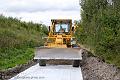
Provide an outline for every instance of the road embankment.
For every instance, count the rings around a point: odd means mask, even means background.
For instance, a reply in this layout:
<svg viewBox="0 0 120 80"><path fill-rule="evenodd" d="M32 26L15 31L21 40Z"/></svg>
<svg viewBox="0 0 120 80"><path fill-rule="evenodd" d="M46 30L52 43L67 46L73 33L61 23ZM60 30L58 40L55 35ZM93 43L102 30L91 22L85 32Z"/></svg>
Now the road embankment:
<svg viewBox="0 0 120 80"><path fill-rule="evenodd" d="M84 80L120 80L120 69L118 68L114 65L105 63L104 60L102 60L92 55L93 54L85 50L83 52L83 59L81 67L82 68L82 72Z"/></svg>

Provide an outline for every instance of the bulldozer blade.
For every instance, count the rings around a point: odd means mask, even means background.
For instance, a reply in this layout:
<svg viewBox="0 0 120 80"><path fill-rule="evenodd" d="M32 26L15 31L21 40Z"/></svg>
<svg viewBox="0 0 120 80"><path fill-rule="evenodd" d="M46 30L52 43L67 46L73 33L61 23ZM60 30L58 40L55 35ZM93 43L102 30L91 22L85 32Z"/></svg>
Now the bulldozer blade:
<svg viewBox="0 0 120 80"><path fill-rule="evenodd" d="M82 56L81 51L80 49L68 48L37 48L35 52L35 56L34 59L44 59L48 60L53 59L57 59L70 60L82 60Z"/></svg>

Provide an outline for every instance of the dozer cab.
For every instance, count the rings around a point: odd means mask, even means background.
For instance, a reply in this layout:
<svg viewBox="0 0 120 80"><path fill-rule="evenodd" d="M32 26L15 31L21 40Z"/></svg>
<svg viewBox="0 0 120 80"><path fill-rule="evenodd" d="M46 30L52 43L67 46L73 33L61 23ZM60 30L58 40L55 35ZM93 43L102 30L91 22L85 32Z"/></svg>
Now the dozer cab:
<svg viewBox="0 0 120 80"><path fill-rule="evenodd" d="M66 48L75 46L76 43L75 42L73 35L75 28L76 27L72 27L72 20L70 19L52 19L51 22L51 26L49 26L49 33L48 37L45 38L47 39L44 45L44 47L55 48Z"/></svg>
<svg viewBox="0 0 120 80"><path fill-rule="evenodd" d="M45 37L45 42L43 47L36 48L35 55L34 59L37 59L39 61L39 65L42 66L46 66L46 60L73 60L73 67L79 67L79 63L81 59L82 60L80 49L77 45L75 39L74 35L73 37L75 31L75 27L76 26L72 27L72 20L70 19L52 19L51 22L51 26L49 26L49 32L48 37Z"/></svg>

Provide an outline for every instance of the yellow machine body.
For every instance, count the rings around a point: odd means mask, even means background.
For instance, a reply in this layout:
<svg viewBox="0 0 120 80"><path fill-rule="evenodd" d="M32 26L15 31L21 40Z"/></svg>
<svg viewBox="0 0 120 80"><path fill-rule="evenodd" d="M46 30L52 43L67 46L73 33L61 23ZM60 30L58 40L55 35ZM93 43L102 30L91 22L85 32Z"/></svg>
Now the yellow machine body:
<svg viewBox="0 0 120 80"><path fill-rule="evenodd" d="M71 41L74 37L73 36L74 31L74 27L72 27L72 20L70 19L52 19L51 22L51 26L49 26L49 32L48 37L45 37L46 41L44 45L44 47L53 48L63 48L72 47Z"/></svg>

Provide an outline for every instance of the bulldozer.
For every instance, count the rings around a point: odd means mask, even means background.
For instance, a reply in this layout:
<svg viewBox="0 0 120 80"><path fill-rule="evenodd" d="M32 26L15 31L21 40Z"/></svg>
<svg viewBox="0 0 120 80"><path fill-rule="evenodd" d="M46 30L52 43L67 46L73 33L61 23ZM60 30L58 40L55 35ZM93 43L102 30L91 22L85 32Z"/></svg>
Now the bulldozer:
<svg viewBox="0 0 120 80"><path fill-rule="evenodd" d="M39 65L42 66L46 66L46 60L54 59L54 60L58 59L57 60L59 59L68 60L74 60L73 63L73 67L79 67L80 64L79 64L82 59L80 51L80 47L77 45L76 40L74 36L75 30L76 30L76 26L73 26L72 24L72 20L70 19L52 19L51 22L51 27L50 25L48 29L49 31L48 36L43 38L45 39L45 41L44 45L45 46L36 48L35 55L34 59L37 59L39 61Z"/></svg>
<svg viewBox="0 0 120 80"><path fill-rule="evenodd" d="M44 47L51 48L65 48L72 47L76 44L75 41L73 41L75 37L73 37L73 35L75 27L72 27L72 20L70 19L52 19L51 22L51 26L49 26L49 33L48 37L44 37L47 39L44 45Z"/></svg>

